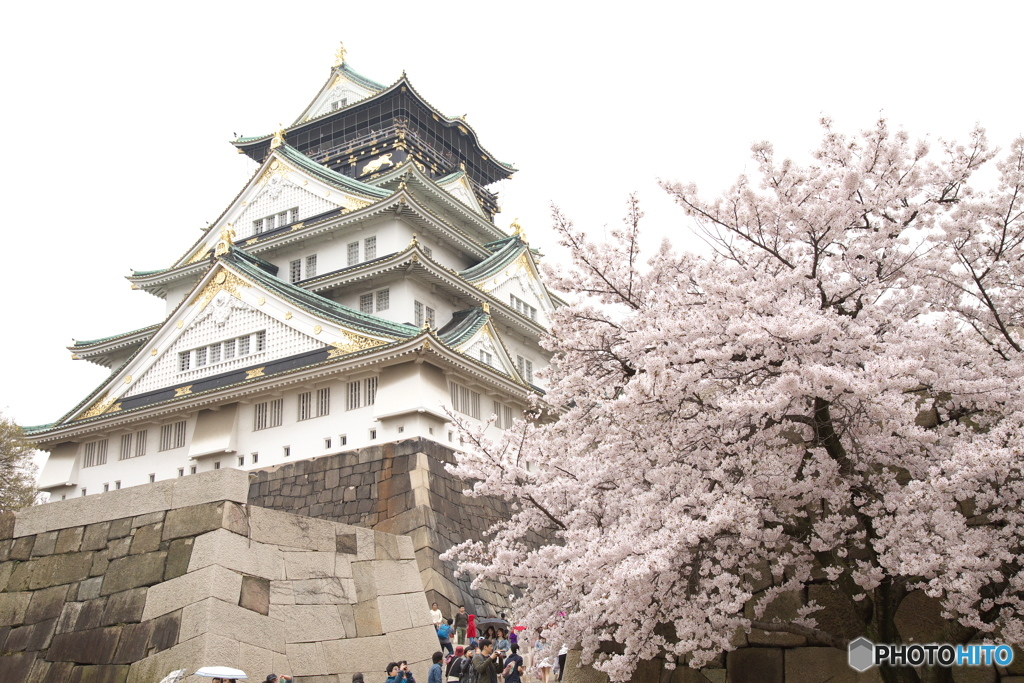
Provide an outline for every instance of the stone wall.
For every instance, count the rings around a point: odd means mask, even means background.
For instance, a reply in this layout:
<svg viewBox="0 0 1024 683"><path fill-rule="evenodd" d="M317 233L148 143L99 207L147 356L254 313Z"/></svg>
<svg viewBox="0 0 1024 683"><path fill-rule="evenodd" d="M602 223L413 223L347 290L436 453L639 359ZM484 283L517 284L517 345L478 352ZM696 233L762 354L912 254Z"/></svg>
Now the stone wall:
<svg viewBox="0 0 1024 683"><path fill-rule="evenodd" d="M470 589L470 577L456 577L454 563L440 561L439 555L462 540L482 538L485 531L497 520L509 514L507 505L494 499L470 498L462 494L467 485L445 471L445 464L454 463L454 450L430 440L415 438L255 471L248 501L253 505L366 527L411 538L422 581L429 602L437 602L445 616L452 615L460 604L466 604L468 612L497 616L508 604L509 588L489 582L479 589Z"/></svg>
<svg viewBox="0 0 1024 683"><path fill-rule="evenodd" d="M388 661L407 658L418 677L425 681L430 657L438 649L411 542L408 538L246 505L250 479L244 471L224 469L164 482L34 507L0 519L0 679L7 681L94 683L151 683L182 667L190 674L202 666L221 665L242 668L256 681L272 672L294 674L299 683L348 683L353 672L363 672L369 681L381 678Z"/></svg>

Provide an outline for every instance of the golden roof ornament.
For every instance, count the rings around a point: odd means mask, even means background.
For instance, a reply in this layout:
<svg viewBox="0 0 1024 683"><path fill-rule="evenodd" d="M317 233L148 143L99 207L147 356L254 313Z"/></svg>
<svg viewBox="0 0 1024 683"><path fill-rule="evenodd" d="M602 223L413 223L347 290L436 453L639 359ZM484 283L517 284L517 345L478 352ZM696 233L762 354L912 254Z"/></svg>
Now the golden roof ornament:
<svg viewBox="0 0 1024 683"><path fill-rule="evenodd" d="M486 314L490 314L490 308L489 303L485 302L483 302L481 307L482 307L483 312Z"/></svg>
<svg viewBox="0 0 1024 683"><path fill-rule="evenodd" d="M519 237L525 241L525 235L523 229L519 223L518 219L514 219L510 226L511 229L513 229L513 236Z"/></svg>
<svg viewBox="0 0 1024 683"><path fill-rule="evenodd" d="M334 67L338 67L343 65L346 61L347 50L344 46L343 42L340 42L338 48L335 53L335 60Z"/></svg>
<svg viewBox="0 0 1024 683"><path fill-rule="evenodd" d="M278 131L274 133L273 138L270 144L270 149L272 150L277 148L283 145L285 141L285 129L280 126Z"/></svg>
<svg viewBox="0 0 1024 683"><path fill-rule="evenodd" d="M414 234L409 244L409 248L414 247L418 245L418 242L417 235Z"/></svg>
<svg viewBox="0 0 1024 683"><path fill-rule="evenodd" d="M219 232L220 241L216 244L215 251L215 256L219 257L227 253L234 242L235 236L235 231L228 225Z"/></svg>

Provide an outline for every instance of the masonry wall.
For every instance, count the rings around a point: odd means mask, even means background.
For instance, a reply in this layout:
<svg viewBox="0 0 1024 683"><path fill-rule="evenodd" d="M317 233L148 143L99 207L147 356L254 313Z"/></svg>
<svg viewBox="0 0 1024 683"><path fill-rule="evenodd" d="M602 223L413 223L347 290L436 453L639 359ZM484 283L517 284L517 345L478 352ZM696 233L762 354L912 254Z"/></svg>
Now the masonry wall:
<svg viewBox="0 0 1024 683"><path fill-rule="evenodd" d="M405 658L425 681L431 654L438 648L410 539L356 527L246 505L250 477L245 472L229 469L40 506L0 518L0 680L73 683L151 683L182 667L189 675L202 666L221 665L241 668L257 681L271 672L293 674L297 683L347 683L356 671L373 680L381 677L388 661ZM189 676L190 683L208 680Z"/></svg>
<svg viewBox="0 0 1024 683"><path fill-rule="evenodd" d="M437 601L444 615L449 616L465 603L468 612L496 616L508 606L508 587L489 582L479 589L470 589L471 577L455 577L455 563L441 561L439 555L462 540L482 538L485 531L497 520L510 514L505 503L491 499L470 498L462 494L467 485L444 471L445 464L454 463L454 450L429 440L416 438L252 472L254 478L250 487L249 502L262 507L372 528L379 531L409 536L429 603Z"/></svg>

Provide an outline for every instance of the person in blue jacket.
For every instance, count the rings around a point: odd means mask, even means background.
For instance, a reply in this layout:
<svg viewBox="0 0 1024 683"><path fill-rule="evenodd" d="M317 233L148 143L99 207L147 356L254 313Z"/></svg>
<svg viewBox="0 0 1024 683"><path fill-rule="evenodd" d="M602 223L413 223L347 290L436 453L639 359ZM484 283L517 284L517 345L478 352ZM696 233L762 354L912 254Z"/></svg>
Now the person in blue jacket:
<svg viewBox="0 0 1024 683"><path fill-rule="evenodd" d="M433 654L432 659L432 665L429 671L427 683L443 683L441 662L444 656L442 652L438 651Z"/></svg>

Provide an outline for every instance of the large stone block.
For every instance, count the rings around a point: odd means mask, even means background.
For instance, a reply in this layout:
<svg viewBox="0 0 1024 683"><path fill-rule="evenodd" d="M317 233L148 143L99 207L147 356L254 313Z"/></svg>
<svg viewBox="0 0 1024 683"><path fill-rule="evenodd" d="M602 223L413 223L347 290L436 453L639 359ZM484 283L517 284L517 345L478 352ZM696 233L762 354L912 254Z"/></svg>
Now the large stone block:
<svg viewBox="0 0 1024 683"><path fill-rule="evenodd" d="M162 530L162 540L170 540L183 537L199 535L223 527L224 518L225 502L221 501L191 506L174 510L168 511Z"/></svg>
<svg viewBox="0 0 1024 683"><path fill-rule="evenodd" d="M921 591L913 591L904 598L897 610L894 620L905 642L917 642L922 643L943 642L943 635L946 624L946 620L941 616L941 610L938 600L929 597Z"/></svg>
<svg viewBox="0 0 1024 683"><path fill-rule="evenodd" d="M309 579L292 582L294 600L295 604L351 604L356 602L354 581L350 579L331 577L329 578Z"/></svg>
<svg viewBox="0 0 1024 683"><path fill-rule="evenodd" d="M206 634L216 635L283 653L285 641L280 625L269 618L247 609L213 598L209 598L183 608L179 636L179 640L186 640Z"/></svg>
<svg viewBox="0 0 1024 683"><path fill-rule="evenodd" d="M3 657L2 671L4 679L11 681L22 681L27 679L37 658L37 652L20 652Z"/></svg>
<svg viewBox="0 0 1024 683"><path fill-rule="evenodd" d="M423 591L423 587L419 573L419 569L415 561L408 560L392 561L377 560L372 562L377 594L384 595Z"/></svg>
<svg viewBox="0 0 1024 683"><path fill-rule="evenodd" d="M34 562L29 586L32 590L58 585L81 581L89 577L93 559L93 553L72 553L63 555L53 555L41 558Z"/></svg>
<svg viewBox="0 0 1024 683"><path fill-rule="evenodd" d="M236 571L274 580L284 579L284 562L278 547L251 540L222 528L196 537L189 562L189 572L211 565L219 565Z"/></svg>
<svg viewBox="0 0 1024 683"><path fill-rule="evenodd" d="M238 603L243 577L235 572L216 565L211 565L159 584L149 587L142 619L147 620L179 610L186 606L211 598L216 598L228 603Z"/></svg>
<svg viewBox="0 0 1024 683"><path fill-rule="evenodd" d="M112 662L121 632L121 627L107 627L54 635L51 646L47 651L46 658L51 661L69 661L81 664L108 664Z"/></svg>
<svg viewBox="0 0 1024 683"><path fill-rule="evenodd" d="M821 610L814 612L811 616L816 620L819 629L838 637L852 640L864 635L864 626L857 614L854 603L841 591L834 584L816 584L808 587L808 602L813 601L822 606Z"/></svg>
<svg viewBox="0 0 1024 683"><path fill-rule="evenodd" d="M881 683L882 679L877 667L860 674L848 665L848 653L844 650L828 647L799 647L784 651L786 681L799 681L803 683Z"/></svg>
<svg viewBox="0 0 1024 683"><path fill-rule="evenodd" d="M71 552L78 552L81 548L81 544L83 539L84 527L75 527L64 529L59 532L56 545L54 552L60 554Z"/></svg>
<svg viewBox="0 0 1024 683"><path fill-rule="evenodd" d="M209 471L186 477L172 480L176 484L173 488L173 502L170 508L175 509L211 502L225 500L243 504L247 502L249 483L249 476L247 472L232 467Z"/></svg>
<svg viewBox="0 0 1024 683"><path fill-rule="evenodd" d="M59 532L55 531L50 531L37 534L32 551L32 556L37 557L49 555L53 554L55 550Z"/></svg>
<svg viewBox="0 0 1024 683"><path fill-rule="evenodd" d="M366 672L372 676L382 676L385 668L389 662L397 660L392 651L389 642L385 636L351 638L343 640L334 640L323 643L327 673L356 672Z"/></svg>
<svg viewBox="0 0 1024 683"><path fill-rule="evenodd" d="M80 550L89 551L100 550L106 547L110 528L110 522L100 522L85 527Z"/></svg>
<svg viewBox="0 0 1024 683"><path fill-rule="evenodd" d="M147 588L136 588L110 595L102 618L101 625L112 625L122 623L133 623L141 621L146 602Z"/></svg>
<svg viewBox="0 0 1024 683"><path fill-rule="evenodd" d="M286 581L270 581L270 604L295 604L295 597L292 582Z"/></svg>
<svg viewBox="0 0 1024 683"><path fill-rule="evenodd" d="M153 621L148 622L128 624L123 628L113 660L114 664L130 664L145 658L153 630Z"/></svg>
<svg viewBox="0 0 1024 683"><path fill-rule="evenodd" d="M283 623L284 640L289 643L316 642L347 637L339 611L335 605L271 605L270 607L270 618Z"/></svg>
<svg viewBox="0 0 1024 683"><path fill-rule="evenodd" d="M186 573L191 556L191 552L194 544L194 539L190 537L172 540L167 550L168 554L165 570L164 580L169 580L180 576Z"/></svg>
<svg viewBox="0 0 1024 683"><path fill-rule="evenodd" d="M265 616L269 614L270 598L270 580L251 576L243 576L241 590L238 602L239 606L261 614Z"/></svg>
<svg viewBox="0 0 1024 683"><path fill-rule="evenodd" d="M275 653L271 650L246 643L239 643L239 658L242 665L254 683L258 683L263 680L263 676L271 672L286 672L282 669L275 669L274 664Z"/></svg>
<svg viewBox="0 0 1024 683"><path fill-rule="evenodd" d="M163 522L158 522L137 527L134 531L129 553L135 555L153 552L159 549L160 545L163 526Z"/></svg>
<svg viewBox="0 0 1024 683"><path fill-rule="evenodd" d="M73 668L68 683L125 683L129 671L129 667L125 665L95 665L91 666L81 666Z"/></svg>
<svg viewBox="0 0 1024 683"><path fill-rule="evenodd" d="M355 623L355 633L358 637L363 638L369 636L376 636L384 634L383 633L377 599L372 599L364 602L358 602L353 607L353 611Z"/></svg>
<svg viewBox="0 0 1024 683"><path fill-rule="evenodd" d="M31 592L18 592L14 593L0 593L0 626L13 626L23 624L25 615L32 597Z"/></svg>
<svg viewBox="0 0 1024 683"><path fill-rule="evenodd" d="M411 621L411 627L424 626L432 626L433 621L430 615L430 611L425 594L421 592L415 593L408 593L404 595L407 602Z"/></svg>
<svg viewBox="0 0 1024 683"><path fill-rule="evenodd" d="M251 538L259 542L316 551L327 551L334 552L336 548L336 536L340 528L335 523L325 520L277 511L259 507L250 507Z"/></svg>
<svg viewBox="0 0 1024 683"><path fill-rule="evenodd" d="M63 585L56 587L35 591L32 595L24 620L26 624L33 624L44 620L55 619L60 615L68 593L70 586Z"/></svg>
<svg viewBox="0 0 1024 683"><path fill-rule="evenodd" d="M283 552L286 578L290 580L296 580L329 577L335 576L335 560L336 554L332 552L302 552Z"/></svg>
<svg viewBox="0 0 1024 683"><path fill-rule="evenodd" d="M781 649L771 648L741 648L728 653L726 657L726 665L729 683L784 683L784 670L783 653Z"/></svg>
<svg viewBox="0 0 1024 683"><path fill-rule="evenodd" d="M138 587L156 584L163 580L167 551L160 551L137 555L132 555L114 560L109 565L105 574L101 591L101 595L108 595Z"/></svg>
<svg viewBox="0 0 1024 683"><path fill-rule="evenodd" d="M381 627L384 633L411 629L413 625L409 612L408 602L404 594L379 596L377 600Z"/></svg>
<svg viewBox="0 0 1024 683"><path fill-rule="evenodd" d="M43 659L36 659L28 676L26 683L65 683L70 679L73 663L67 662L50 662Z"/></svg>
<svg viewBox="0 0 1024 683"><path fill-rule="evenodd" d="M310 642L308 643L288 643L287 648L287 654L292 673L297 676L306 676L322 674L327 668L323 644L318 642Z"/></svg>
<svg viewBox="0 0 1024 683"><path fill-rule="evenodd" d="M39 651L48 648L55 630L57 618L52 618L47 620L12 629L7 636L7 638L0 651L14 652L21 651ZM4 660L0 657L0 671Z"/></svg>

